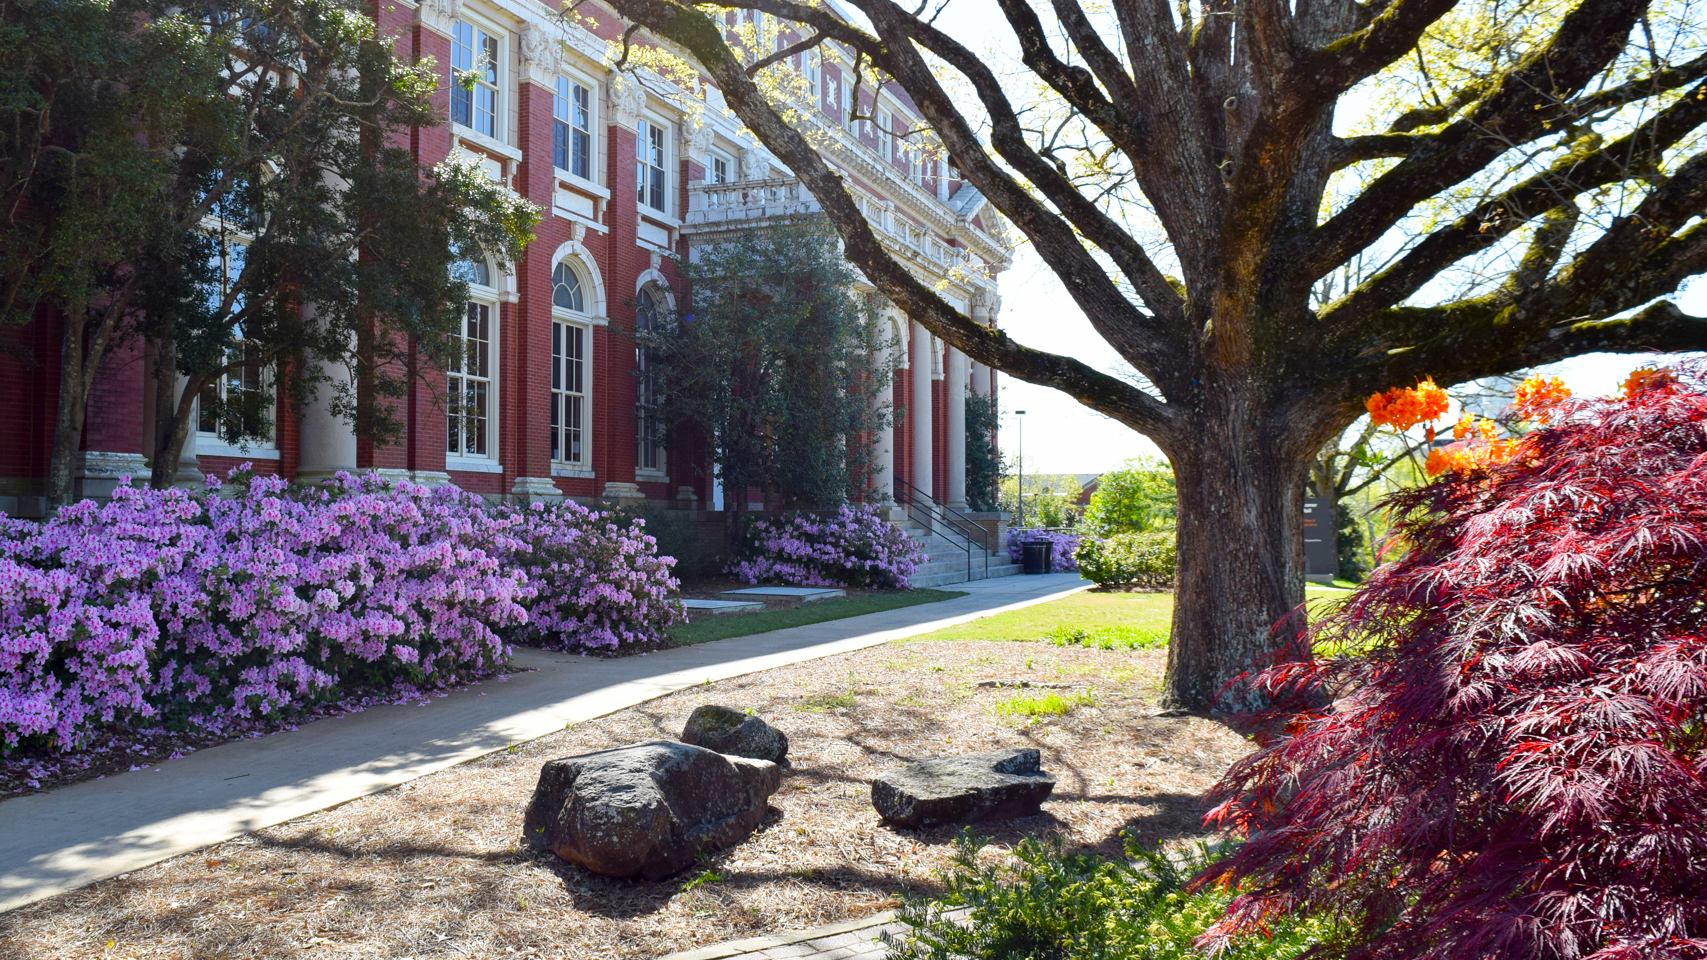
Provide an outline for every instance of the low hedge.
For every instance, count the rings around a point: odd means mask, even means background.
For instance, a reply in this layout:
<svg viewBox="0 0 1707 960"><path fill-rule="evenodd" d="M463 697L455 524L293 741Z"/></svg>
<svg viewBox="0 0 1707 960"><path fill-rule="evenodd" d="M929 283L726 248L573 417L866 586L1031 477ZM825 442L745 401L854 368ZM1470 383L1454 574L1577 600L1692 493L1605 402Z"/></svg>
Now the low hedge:
<svg viewBox="0 0 1707 960"><path fill-rule="evenodd" d="M1075 555L1078 567L1084 577L1104 586L1129 585L1152 587L1171 587L1174 575L1176 544L1175 533L1169 530L1121 534L1106 539L1082 538Z"/></svg>

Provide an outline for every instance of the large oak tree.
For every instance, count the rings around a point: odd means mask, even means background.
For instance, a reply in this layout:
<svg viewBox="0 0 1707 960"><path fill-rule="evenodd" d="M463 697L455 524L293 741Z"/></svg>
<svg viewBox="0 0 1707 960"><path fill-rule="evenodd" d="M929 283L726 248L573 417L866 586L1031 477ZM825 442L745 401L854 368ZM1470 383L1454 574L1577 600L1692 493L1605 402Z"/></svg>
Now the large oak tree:
<svg viewBox="0 0 1707 960"><path fill-rule="evenodd" d="M1707 266L1707 155L1701 151L1707 99L1698 15L1633 0L1525 3L1520 0L1198 0L1113 0L1108 4L998 0L1026 71L1020 84L916 10L885 0L847 0L866 20L853 25L822 5L775 0L609 0L632 26L699 62L736 114L812 191L845 241L847 254L898 307L974 358L1028 381L1057 388L1153 439L1170 457L1179 483L1179 550L1167 695L1181 708L1216 706L1224 683L1273 648L1303 599L1300 500L1313 456L1358 415L1367 394L1427 376L1451 384L1593 351L1707 348L1707 323L1660 299ZM905 90L954 164L1055 271L1094 327L1146 382L1117 377L974 324L887 253L814 145L808 123L755 82L771 64L740 55L726 43L723 7L755 8L798 26L801 43L848 51L873 78ZM1311 303L1312 287L1362 257L1362 279L1324 305ZM1377 122L1355 135L1335 125L1340 105Z"/></svg>

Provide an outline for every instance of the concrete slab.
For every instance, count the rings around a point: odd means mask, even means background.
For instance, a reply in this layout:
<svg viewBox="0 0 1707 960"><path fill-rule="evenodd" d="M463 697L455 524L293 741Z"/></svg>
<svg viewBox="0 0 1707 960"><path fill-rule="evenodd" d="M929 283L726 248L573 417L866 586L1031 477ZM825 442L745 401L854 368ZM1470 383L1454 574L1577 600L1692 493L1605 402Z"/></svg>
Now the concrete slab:
<svg viewBox="0 0 1707 960"><path fill-rule="evenodd" d="M970 582L963 598L611 660L518 649L514 664L530 671L447 695L308 723L298 730L212 747L161 765L0 802L0 912L403 783L507 746L539 737L693 685L873 646L1065 596L1091 586L1074 573Z"/></svg>
<svg viewBox="0 0 1707 960"><path fill-rule="evenodd" d="M790 599L802 602L812 602L843 597L847 595L845 590L837 588L810 587L759 586L735 590L719 591L721 596L766 598L773 599Z"/></svg>
<svg viewBox="0 0 1707 960"><path fill-rule="evenodd" d="M718 615L739 613L760 612L768 609L765 603L756 601L729 601L705 599L690 599L681 600L683 607L692 614Z"/></svg>

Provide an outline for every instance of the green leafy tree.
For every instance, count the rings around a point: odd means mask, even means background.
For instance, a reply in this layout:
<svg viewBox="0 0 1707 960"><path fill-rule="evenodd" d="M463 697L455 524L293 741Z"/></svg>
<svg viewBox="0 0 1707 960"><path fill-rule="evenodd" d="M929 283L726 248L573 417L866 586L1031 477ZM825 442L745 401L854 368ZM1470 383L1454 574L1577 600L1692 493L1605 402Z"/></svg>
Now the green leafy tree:
<svg viewBox="0 0 1707 960"><path fill-rule="evenodd" d="M174 481L194 416L233 443L267 435L278 380L298 402L329 389L332 409L353 422L359 435L382 443L400 428L387 401L403 394L409 377L448 362L466 293L466 272L453 269L455 260L513 262L530 238L541 211L484 176L472 162L446 161L426 170L404 147L409 129L437 123L429 99L439 84L434 62L407 63L354 4L328 0L274 0L260 5L228 3L199 8L202 32L219 40L226 120L216 134L182 144L175 193L180 255L153 263L158 291L144 327L158 348L152 484L163 489Z"/></svg>
<svg viewBox="0 0 1707 960"><path fill-rule="evenodd" d="M349 367L332 404L366 436L382 440L396 427L381 399L402 393L407 343L429 363L446 360L465 285L451 275L452 251L502 261L516 257L540 214L468 165L448 163L424 171L400 145L410 128L435 123L429 100L438 83L433 62L404 62L355 4L338 0L270 0L260 3L215 2L186 9L133 1L39 0L5 4L0 56L25 67L3 82L5 155L0 159L11 231L0 252L7 320L30 320L45 310L64 318L60 397L47 485L50 502L67 503L89 393L103 358L125 337L145 337L156 346L156 432L150 440L153 485L171 485L196 411L233 442L266 434L279 377L299 401L330 385L329 368Z"/></svg>
<svg viewBox="0 0 1707 960"><path fill-rule="evenodd" d="M1707 323L1664 299L1707 266L1707 11L1697 4L1646 0L1309 0L1201 0L1191 3L996 0L1013 59L986 56L940 26L936 8L881 0L848 0L857 17L794 0L610 0L633 27L691 54L749 130L803 181L843 238L847 255L894 306L975 360L1065 393L1152 439L1172 463L1179 488L1177 590L1165 693L1171 705L1199 710L1220 706L1226 682L1277 650L1303 618L1302 499L1312 457L1359 416L1369 394L1430 376L1445 386L1594 351L1692 350L1707 347ZM906 94L927 127L907 136L932 141L1055 273L1090 323L1138 376L1103 371L976 324L877 237L841 175L814 148L816 130L765 91L763 74L813 46ZM785 54L749 63L725 42L725 7L757 9L799 28ZM1361 255L1382 266L1322 307L1310 299L1317 282Z"/></svg>
<svg viewBox="0 0 1707 960"><path fill-rule="evenodd" d="M1084 518L1088 532L1100 536L1171 529L1174 523L1177 495L1173 472L1165 462L1155 458L1137 458L1127 463L1122 469L1108 472L1099 477Z"/></svg>
<svg viewBox="0 0 1707 960"><path fill-rule="evenodd" d="M57 405L47 489L54 504L70 500L74 462L97 369L112 350L138 334L134 319L150 275L138 265L177 256L181 221L172 207L180 144L220 128L222 115L221 57L189 18L164 16L157 5L130 0L5 0L0 6L0 174L0 201L4 206L4 230L0 230L0 320L9 325L57 321L62 328Z"/></svg>
<svg viewBox="0 0 1707 960"><path fill-rule="evenodd" d="M977 513L999 510L1000 486L1006 475L1006 467L998 447L999 410L995 398L969 393L966 398L966 495L969 508Z"/></svg>
<svg viewBox="0 0 1707 960"><path fill-rule="evenodd" d="M834 234L821 225L804 223L743 232L703 248L694 262L685 265L693 308L659 317L651 329L639 334L662 386L662 416L666 433L679 436L686 432L703 436L724 487L731 548L745 531L746 490L755 485L786 508L817 508L865 498L873 468L869 444L860 440L882 428L890 416L877 399L892 372L881 360L891 346L880 339L874 305L854 290L855 272L838 253Z"/></svg>

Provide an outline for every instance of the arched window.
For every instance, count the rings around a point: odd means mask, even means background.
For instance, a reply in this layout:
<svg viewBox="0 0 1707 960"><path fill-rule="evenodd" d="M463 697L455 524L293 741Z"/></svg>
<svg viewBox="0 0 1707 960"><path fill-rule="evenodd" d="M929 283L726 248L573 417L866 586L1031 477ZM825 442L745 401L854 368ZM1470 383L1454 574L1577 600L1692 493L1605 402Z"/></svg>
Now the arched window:
<svg viewBox="0 0 1707 960"><path fill-rule="evenodd" d="M553 272L552 368L550 398L550 443L552 461L570 468L585 469L590 466L589 437L590 400L589 395L591 328L582 316L585 312L584 287L580 271L566 259L558 263Z"/></svg>
<svg viewBox="0 0 1707 960"><path fill-rule="evenodd" d="M642 346L636 349L637 375L637 466L639 470L661 472L665 469L660 404L662 397L658 375L652 364L648 349ZM645 331L653 328L661 312L666 309L668 302L664 293L650 283L639 290L636 317L636 330Z"/></svg>
<svg viewBox="0 0 1707 960"><path fill-rule="evenodd" d="M496 350L498 312L490 265L483 259L464 258L452 263L452 276L470 284L469 299L465 302L464 320L455 336L447 380L449 402L446 453L451 458L493 459L496 452L495 421L492 415L496 404L497 362Z"/></svg>
<svg viewBox="0 0 1707 960"><path fill-rule="evenodd" d="M566 262L559 262L554 270L552 300L554 306L574 311L578 313L585 313L582 282L578 273Z"/></svg>
<svg viewBox="0 0 1707 960"><path fill-rule="evenodd" d="M474 286L491 287L491 273L489 265L484 260L468 259L460 259L452 263L450 271L452 277Z"/></svg>

